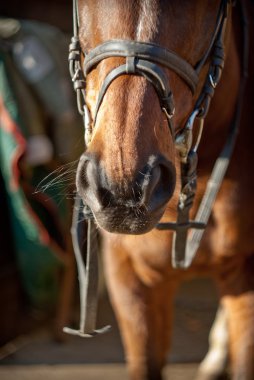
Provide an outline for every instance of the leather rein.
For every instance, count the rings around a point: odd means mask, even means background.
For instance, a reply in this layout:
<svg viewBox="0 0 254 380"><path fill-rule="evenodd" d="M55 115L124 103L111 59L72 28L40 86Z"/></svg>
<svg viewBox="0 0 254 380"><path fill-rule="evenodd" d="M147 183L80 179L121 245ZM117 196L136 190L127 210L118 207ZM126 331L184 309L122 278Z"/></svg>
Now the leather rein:
<svg viewBox="0 0 254 380"><path fill-rule="evenodd" d="M77 96L77 103L79 112L83 117L85 133L85 144L89 145L99 110L106 92L112 82L121 75L137 75L145 77L154 87L160 102L161 110L165 113L171 135L175 141L175 146L179 153L181 165L181 189L177 209L178 214L176 223L160 223L155 227L160 230L173 230L172 259L172 267L177 268L188 268L194 259L207 224L218 192L220 188L230 161L238 132L242 110L244 89L248 71L248 32L246 11L242 3L243 35L243 48L242 77L234 119L230 127L227 140L223 149L216 161L205 192L194 221L189 219L189 213L194 201L197 184L197 151L202 133L204 121L210 107L210 103L220 79L224 64L225 55L224 50L224 41L229 9L232 5L232 1L222 0L220 6L213 35L208 49L197 65L193 67L174 52L152 43L124 40L109 40L97 46L89 52L84 54L84 64L82 70L81 59L82 51L78 35L79 31L78 8L77 0L73 0L73 34L69 50L69 63L70 73ZM96 227L93 220L93 216L88 206L84 205L78 194L75 201L72 228L72 236L74 251L77 262L80 286L81 313L79 330L64 328L65 332L81 336L93 336L108 330L109 326L95 331L97 300L98 275ZM199 73L209 57L210 63L205 83L192 112L186 124L179 134L175 135L171 119L175 111L173 95L165 72L163 67L173 70L186 84L194 95L199 81ZM104 80L98 95L93 123L86 102L86 77L102 60L114 57L125 57L125 63L111 70ZM86 265L83 261L81 243L84 239L83 233L80 221L84 219L84 215L88 222ZM197 126L198 130L196 141L193 141L193 134L194 122Z"/></svg>

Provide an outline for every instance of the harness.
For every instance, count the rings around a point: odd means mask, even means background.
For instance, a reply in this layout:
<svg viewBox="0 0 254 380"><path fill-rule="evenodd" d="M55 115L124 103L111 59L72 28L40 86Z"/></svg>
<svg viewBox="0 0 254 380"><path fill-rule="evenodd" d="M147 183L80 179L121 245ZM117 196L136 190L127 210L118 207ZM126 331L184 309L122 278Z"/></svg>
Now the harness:
<svg viewBox="0 0 254 380"><path fill-rule="evenodd" d="M86 103L86 77L96 65L105 59L115 57L125 57L125 63L111 70L104 80L98 95L93 123L95 125L98 113L106 92L112 82L121 75L136 75L145 77L153 86L158 96L162 112L166 115L168 126L176 147L179 153L181 165L181 189L177 209L177 222L159 223L155 227L159 230L173 230L172 259L172 267L177 268L189 268L195 256L211 213L212 208L228 167L238 133L243 101L243 97L248 70L248 33L246 12L242 2L243 36L243 71L234 120L231 125L225 145L215 164L207 184L206 190L194 220L189 220L189 215L195 196L197 184L197 152L203 129L204 120L208 112L214 92L220 80L225 58L224 43L228 12L233 2L229 0L222 0L220 6L213 35L209 47L201 59L194 67L174 52L152 43L124 40L109 40L97 46L89 52L84 54L84 60L83 71L81 65L81 56L82 52L78 35L79 28L77 0L73 0L73 35L70 46L69 60L71 76L76 93L79 113L83 116L85 133L85 145L89 144L92 134L92 123L90 113ZM81 198L77 195L75 202L72 229L73 245L78 267L80 285L81 311L80 330L65 328L66 332L82 336L91 336L108 330L108 326L100 330L95 330L95 321L97 301L97 265L95 241L96 228L93 222L93 216L87 205L83 205ZM199 80L199 74L209 57L210 64L204 85L188 120L183 129L175 136L171 118L175 111L173 95L164 68L172 69L186 84L194 96ZM79 221L83 219L85 214L88 224L86 266L82 258L80 241L82 237ZM194 122L198 129L196 141L193 141L193 132Z"/></svg>

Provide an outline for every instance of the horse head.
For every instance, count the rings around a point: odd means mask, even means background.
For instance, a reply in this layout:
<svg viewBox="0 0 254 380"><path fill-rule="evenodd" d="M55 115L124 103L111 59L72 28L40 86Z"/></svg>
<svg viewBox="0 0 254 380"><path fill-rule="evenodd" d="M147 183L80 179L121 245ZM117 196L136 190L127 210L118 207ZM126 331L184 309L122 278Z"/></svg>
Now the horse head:
<svg viewBox="0 0 254 380"><path fill-rule="evenodd" d="M86 81L86 103L90 113L92 122L91 139L86 150L80 159L77 172L77 189L86 204L90 207L99 226L110 232L138 234L148 232L157 224L164 212L175 190L178 164L178 154L175 148L175 137L183 128L191 113L205 81L208 70L208 63L201 66L194 89L188 82L188 73L192 69L186 69L187 79L177 71L178 59L175 68L166 67L158 63L146 64L146 60L138 64L135 57L128 57L105 53L110 44L120 41L120 50L128 49L130 41L149 44L150 52L160 46L173 52L190 67L195 68L205 55L213 36L221 1L160 1L156 0L140 1L129 0L123 1L79 0L79 35L82 51L93 56L84 61ZM125 67L122 72L118 67ZM166 97L166 105L162 104ZM97 48L96 54L92 53ZM101 53L103 58L98 58Z"/></svg>

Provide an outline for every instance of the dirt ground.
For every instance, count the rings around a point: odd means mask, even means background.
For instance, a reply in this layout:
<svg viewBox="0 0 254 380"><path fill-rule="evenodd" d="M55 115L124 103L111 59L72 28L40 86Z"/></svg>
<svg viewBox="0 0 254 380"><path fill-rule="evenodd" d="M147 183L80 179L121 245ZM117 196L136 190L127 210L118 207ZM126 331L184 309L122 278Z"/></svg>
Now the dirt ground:
<svg viewBox="0 0 254 380"><path fill-rule="evenodd" d="M58 343L53 339L49 328L40 329L29 335L20 337L0 349L0 380L38 380L46 378L48 380L77 380L81 379L94 380L105 378L113 380L118 379L127 380L127 375L124 363L124 355L119 333L111 307L106 296L100 302L98 321L98 328L109 323L113 326L109 333L90 339L83 339L69 335L64 343ZM168 359L168 365L165 371L166 378L173 380L194 379L197 368L197 364L205 355L208 345L207 340L210 327L213 321L217 306L216 292L210 280L206 279L198 279L184 283L175 302L175 320L172 347Z"/></svg>
<svg viewBox="0 0 254 380"><path fill-rule="evenodd" d="M118 380L128 380L127 373L124 365L119 364L89 365L77 365L73 366L67 365L62 365L50 366L44 365L24 367L25 366L4 367L0 372L1 380L71 380L69 379L78 380L99 380L103 379ZM168 365L165 371L165 377L174 380L192 380L195 376L197 365L189 364Z"/></svg>

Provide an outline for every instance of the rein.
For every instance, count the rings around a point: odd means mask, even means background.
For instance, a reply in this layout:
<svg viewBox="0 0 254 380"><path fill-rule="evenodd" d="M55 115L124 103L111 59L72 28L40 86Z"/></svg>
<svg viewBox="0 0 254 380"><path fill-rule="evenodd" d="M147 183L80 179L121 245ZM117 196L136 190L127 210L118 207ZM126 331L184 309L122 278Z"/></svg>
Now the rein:
<svg viewBox="0 0 254 380"><path fill-rule="evenodd" d="M155 227L159 230L173 230L172 259L172 267L177 268L189 268L195 256L211 213L212 208L228 167L238 133L243 103L243 97L248 70L248 27L246 11L241 1L243 25L243 49L242 76L234 120L230 127L228 137L224 147L214 166L203 197L194 221L189 220L189 213L194 201L197 184L197 151L202 133L204 121L209 109L211 99L219 82L224 65L224 37L227 21L227 15L232 2L228 0L222 0L218 14L214 33L207 51L194 68L174 52L151 43L123 40L112 40L104 42L85 54L83 71L81 65L81 56L82 52L79 40L78 9L77 0L73 0L73 36L71 41L69 59L71 76L76 93L79 113L83 116L85 135L85 145L89 144L92 134L92 125L90 113L85 100L85 79L88 73L102 60L113 57L122 57L126 60L124 64L113 69L105 78L98 95L93 124L95 125L97 116L105 94L113 80L122 75L137 75L145 77L154 87L159 99L161 108L166 116L170 132L175 141L176 147L179 153L181 164L181 188L177 210L178 214L176 223L160 223ZM64 328L64 332L85 337L89 337L106 331L111 327L107 326L99 330L95 329L97 302L98 274L97 251L97 231L91 211L77 193L74 207L73 220L71 231L74 251L77 263L80 287L80 326L79 330ZM205 83L192 112L185 126L176 137L171 120L175 110L173 96L165 73L161 66L171 69L178 74L194 95L199 79L199 73L210 56L210 64ZM80 222L85 217L88 221L86 265L82 256L83 226ZM198 137L193 143L193 128L196 120L198 124ZM187 235L190 228L192 233Z"/></svg>

